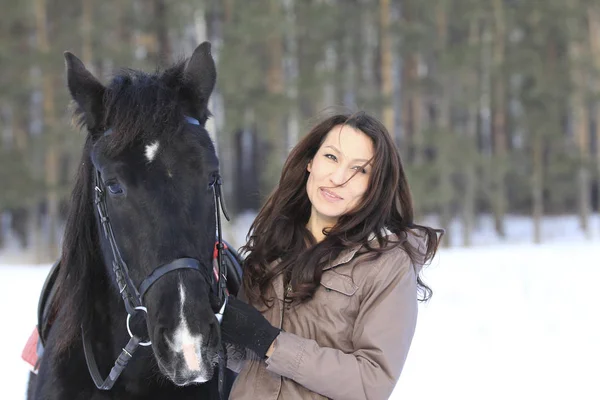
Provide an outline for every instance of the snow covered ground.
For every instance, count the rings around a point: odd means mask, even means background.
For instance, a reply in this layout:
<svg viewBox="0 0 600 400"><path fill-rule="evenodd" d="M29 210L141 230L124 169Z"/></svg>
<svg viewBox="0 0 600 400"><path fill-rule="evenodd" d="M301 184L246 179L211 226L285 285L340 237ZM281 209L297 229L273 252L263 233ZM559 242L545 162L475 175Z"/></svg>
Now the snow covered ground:
<svg viewBox="0 0 600 400"><path fill-rule="evenodd" d="M543 245L518 244L519 240L510 240L508 244L480 245L470 249L459 248L443 249L431 265L425 269L424 278L434 291L434 298L421 307L416 334L403 374L392 396L392 400L409 399L430 400L449 399L473 400L514 399L600 399L600 293L600 236L596 232L593 239L587 240L567 234L569 240L554 239ZM3 322L0 331L0 375L4 393L0 394L1 399L23 399L28 369L20 359L20 352L34 325L37 297L49 266L17 265L0 265L0 316Z"/></svg>
<svg viewBox="0 0 600 400"><path fill-rule="evenodd" d="M487 248L444 250L425 272L425 280L434 289L434 296L428 304L421 306L417 329L405 368L392 399L583 399L600 400L600 290L600 241L564 244L495 246Z"/></svg>

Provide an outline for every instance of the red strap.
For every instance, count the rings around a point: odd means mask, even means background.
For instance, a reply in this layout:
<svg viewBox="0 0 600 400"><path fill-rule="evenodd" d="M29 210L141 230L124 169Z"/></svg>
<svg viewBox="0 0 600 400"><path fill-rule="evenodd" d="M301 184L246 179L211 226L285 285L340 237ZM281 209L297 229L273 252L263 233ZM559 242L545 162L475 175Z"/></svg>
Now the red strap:
<svg viewBox="0 0 600 400"><path fill-rule="evenodd" d="M219 274L218 257L218 250L217 245L218 247L218 241L215 245L213 253L213 272L216 279L216 282L219 282L220 278ZM226 243L224 241L223 243L223 248L226 249L228 248ZM230 295L227 289L225 289L225 290L226 295Z"/></svg>
<svg viewBox="0 0 600 400"><path fill-rule="evenodd" d="M37 326L33 331L23 349L21 357L30 367L33 372L37 372L38 355L37 354L37 345L39 338Z"/></svg>
<svg viewBox="0 0 600 400"><path fill-rule="evenodd" d="M218 247L218 242L216 242L214 247L213 254L213 259L217 259L218 255L218 250L217 245ZM228 249L227 243L223 242L223 247L224 249Z"/></svg>

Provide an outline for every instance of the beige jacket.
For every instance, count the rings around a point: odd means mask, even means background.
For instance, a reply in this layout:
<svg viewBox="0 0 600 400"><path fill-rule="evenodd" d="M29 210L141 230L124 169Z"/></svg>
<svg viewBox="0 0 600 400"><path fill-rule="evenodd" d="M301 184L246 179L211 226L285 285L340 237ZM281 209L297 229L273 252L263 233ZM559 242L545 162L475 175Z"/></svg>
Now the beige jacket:
<svg viewBox="0 0 600 400"><path fill-rule="evenodd" d="M400 248L391 249L373 261L365 261L365 255L357 255L358 248L344 251L324 269L320 286L309 302L291 306L284 302L284 288L282 276L276 279L272 288L277 299L272 308L263 311L264 316L275 326L284 330L276 339L272 356L266 360L247 360L236 367L234 361L228 365L232 370L241 369L230 396L233 400L318 399L388 399L401 373L414 333L417 316L417 274L422 265L413 266L406 252Z"/></svg>

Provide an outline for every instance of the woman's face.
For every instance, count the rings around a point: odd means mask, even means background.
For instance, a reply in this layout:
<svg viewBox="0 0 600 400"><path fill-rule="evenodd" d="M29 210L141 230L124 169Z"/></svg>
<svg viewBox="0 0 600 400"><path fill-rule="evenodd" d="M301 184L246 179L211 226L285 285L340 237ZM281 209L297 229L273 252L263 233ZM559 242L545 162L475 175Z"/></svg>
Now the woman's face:
<svg viewBox="0 0 600 400"><path fill-rule="evenodd" d="M367 189L372 166L369 162L373 157L373 141L361 131L347 125L340 125L333 128L327 135L324 141L314 157L308 165L307 169L309 173L306 188L309 199L312 205L310 220L317 220L326 226L334 226L340 216L352 210L362 199Z"/></svg>

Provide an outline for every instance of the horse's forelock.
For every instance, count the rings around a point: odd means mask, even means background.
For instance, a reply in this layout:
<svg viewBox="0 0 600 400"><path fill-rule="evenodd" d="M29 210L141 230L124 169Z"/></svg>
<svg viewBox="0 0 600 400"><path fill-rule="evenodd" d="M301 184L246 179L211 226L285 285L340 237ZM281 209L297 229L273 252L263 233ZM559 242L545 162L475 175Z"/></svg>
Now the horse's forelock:
<svg viewBox="0 0 600 400"><path fill-rule="evenodd" d="M183 115L189 115L206 120L206 115L200 116L201 112L194 112L195 105L190 101L194 96L194 89L187 86L183 71L183 64L181 63L161 73L149 74L139 71L127 69L114 77L108 86L104 98L105 110L104 125L113 132L108 143L108 151L114 155L135 144L144 143L157 138L167 139L178 132L184 122Z"/></svg>

